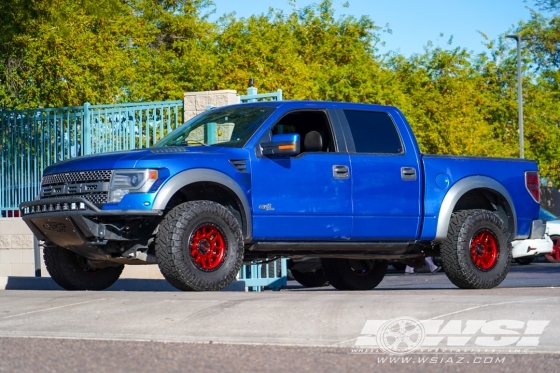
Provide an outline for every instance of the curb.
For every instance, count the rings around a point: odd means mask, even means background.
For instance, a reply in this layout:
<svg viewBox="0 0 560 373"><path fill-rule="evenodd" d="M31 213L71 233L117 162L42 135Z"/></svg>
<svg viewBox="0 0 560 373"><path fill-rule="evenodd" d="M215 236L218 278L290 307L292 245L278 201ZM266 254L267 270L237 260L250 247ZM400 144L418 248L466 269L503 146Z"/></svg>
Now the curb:
<svg viewBox="0 0 560 373"><path fill-rule="evenodd" d="M31 277L10 276L6 277L0 277L0 290L64 290L49 277ZM168 292L181 292L163 279L119 279L110 287L104 291L145 291ZM235 281L221 291L245 292L245 281Z"/></svg>

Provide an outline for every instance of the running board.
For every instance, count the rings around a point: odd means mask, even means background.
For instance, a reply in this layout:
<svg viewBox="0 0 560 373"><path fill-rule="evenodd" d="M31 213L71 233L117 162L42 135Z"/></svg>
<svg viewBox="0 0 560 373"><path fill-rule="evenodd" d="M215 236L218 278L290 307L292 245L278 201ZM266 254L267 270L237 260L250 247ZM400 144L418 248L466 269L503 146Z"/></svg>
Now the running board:
<svg viewBox="0 0 560 373"><path fill-rule="evenodd" d="M403 255L416 253L420 253L427 247L413 242L258 242L248 247L248 252L255 252L275 253L288 255L301 254L366 254L389 255Z"/></svg>

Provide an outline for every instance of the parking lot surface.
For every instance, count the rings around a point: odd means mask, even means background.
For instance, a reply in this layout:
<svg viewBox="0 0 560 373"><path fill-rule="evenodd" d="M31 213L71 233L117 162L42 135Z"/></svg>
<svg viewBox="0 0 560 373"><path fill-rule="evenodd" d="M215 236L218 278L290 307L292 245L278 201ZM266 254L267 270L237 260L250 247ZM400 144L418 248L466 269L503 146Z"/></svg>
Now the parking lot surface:
<svg viewBox="0 0 560 373"><path fill-rule="evenodd" d="M441 351L422 350L432 357L444 352L448 358L459 357L450 338L465 338L459 344L467 354L463 358L475 359L473 348L481 348L477 338L491 338L499 345L511 337L510 351L482 348L483 357L489 358L505 352L506 362L515 371L529 361L541 371L560 371L560 323L557 316L560 309L560 264L535 263L529 266L514 266L505 282L498 288L486 290L461 290L454 287L443 273L406 276L396 272L389 273L377 289L363 292L342 292L332 288L306 289L290 281L288 289L277 292L210 292L202 293L167 291L118 291L118 283L114 291L94 292L75 292L51 290L0 290L0 341L6 348L0 350L0 368L8 371L34 356L39 365L44 352L53 349L52 356L78 356L78 351L106 347L106 358L110 360L118 350L133 361L145 361L147 350L157 354L187 354L199 353L207 357L209 366L219 369L223 356L237 351L239 359L250 351L259 351L260 356L299 356L302 366L314 370L306 365L312 355L323 361L355 361L357 367L372 367L382 354L362 355L353 349L362 347L364 339L376 337L366 326L404 317L430 321L438 325L437 331L425 331L427 338L432 332L444 338L437 346ZM518 347L524 337L534 345L528 347ZM168 371L174 371L175 359L169 357ZM471 333L467 330L469 322L480 326ZM243 363L233 358L230 366ZM391 369L401 369L392 364ZM221 357L212 359L213 354Z"/></svg>

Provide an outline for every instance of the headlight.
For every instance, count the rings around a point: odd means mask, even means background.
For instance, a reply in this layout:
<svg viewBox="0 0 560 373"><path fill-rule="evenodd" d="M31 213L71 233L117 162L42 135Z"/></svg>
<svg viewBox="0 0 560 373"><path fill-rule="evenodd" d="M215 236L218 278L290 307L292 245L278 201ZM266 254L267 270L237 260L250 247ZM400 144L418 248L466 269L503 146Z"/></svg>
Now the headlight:
<svg viewBox="0 0 560 373"><path fill-rule="evenodd" d="M144 169L142 170L115 170L111 179L111 182L108 203L119 203L125 195L131 193L145 193L149 191L158 178L158 170Z"/></svg>

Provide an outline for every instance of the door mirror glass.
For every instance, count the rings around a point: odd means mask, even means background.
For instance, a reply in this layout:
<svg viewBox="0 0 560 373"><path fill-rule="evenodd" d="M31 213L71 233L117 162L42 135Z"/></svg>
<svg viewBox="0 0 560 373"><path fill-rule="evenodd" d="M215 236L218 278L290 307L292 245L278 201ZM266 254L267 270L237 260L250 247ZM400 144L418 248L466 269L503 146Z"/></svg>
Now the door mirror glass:
<svg viewBox="0 0 560 373"><path fill-rule="evenodd" d="M260 145L262 149L262 154L266 156L294 156L300 154L300 138L299 134L279 134L273 136L271 142L261 143Z"/></svg>

